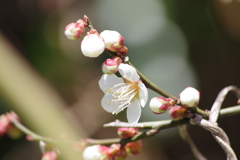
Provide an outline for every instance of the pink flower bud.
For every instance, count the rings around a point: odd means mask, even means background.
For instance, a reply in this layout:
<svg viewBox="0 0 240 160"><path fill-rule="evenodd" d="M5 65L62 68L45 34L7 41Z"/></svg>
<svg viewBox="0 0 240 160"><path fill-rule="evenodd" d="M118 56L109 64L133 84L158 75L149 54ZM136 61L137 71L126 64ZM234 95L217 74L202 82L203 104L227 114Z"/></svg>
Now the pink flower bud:
<svg viewBox="0 0 240 160"><path fill-rule="evenodd" d="M127 53L127 49L124 45L124 38L116 31L104 30L106 31L101 32L100 35L104 40L105 45L105 49L113 52L122 52Z"/></svg>
<svg viewBox="0 0 240 160"><path fill-rule="evenodd" d="M188 110L180 106L175 106L173 107L169 110L169 114L171 118L175 121L178 121L184 118L184 115L187 111Z"/></svg>
<svg viewBox="0 0 240 160"><path fill-rule="evenodd" d="M97 57L101 54L102 54L105 48L105 45L102 38L99 35L95 34L87 34L84 38L81 44L81 50L83 54L87 57Z"/></svg>
<svg viewBox="0 0 240 160"><path fill-rule="evenodd" d="M68 24L65 28L65 32L64 32L66 36L69 40L75 40L79 38L80 38L80 36L84 33L85 29L86 25L87 26L86 22L84 22L84 21L80 19L80 21L79 19L76 23L72 23Z"/></svg>
<svg viewBox="0 0 240 160"><path fill-rule="evenodd" d="M138 132L138 128L118 128L118 131L117 132L120 138L124 139L129 138L135 136Z"/></svg>
<svg viewBox="0 0 240 160"><path fill-rule="evenodd" d="M55 152L51 152L47 151L49 152L44 153L41 160L57 160L57 154Z"/></svg>
<svg viewBox="0 0 240 160"><path fill-rule="evenodd" d="M142 140L140 140L138 141L130 142L125 145L125 147L127 151L127 153L134 155L136 155L140 153L142 149L143 144L142 146Z"/></svg>
<svg viewBox="0 0 240 160"><path fill-rule="evenodd" d="M118 70L119 63L118 62L116 59L109 59L105 60L101 67L102 71L104 74L108 74L110 75L116 73Z"/></svg>
<svg viewBox="0 0 240 160"><path fill-rule="evenodd" d="M111 159L109 158L113 155L110 154L110 148L105 146L99 145L94 145L92 146L86 147L83 152L83 159L86 160L106 160Z"/></svg>
<svg viewBox="0 0 240 160"><path fill-rule="evenodd" d="M180 96L180 101L183 106L187 108L196 106L197 105L198 105L200 99L200 95L199 91L194 88L190 87L188 87L182 91L179 96Z"/></svg>
<svg viewBox="0 0 240 160"><path fill-rule="evenodd" d="M171 105L172 105L170 100L166 98L162 97L155 97L151 99L149 106L152 111L156 114L160 114L164 113L168 110Z"/></svg>
<svg viewBox="0 0 240 160"><path fill-rule="evenodd" d="M127 153L125 147L121 148L121 145L119 144L113 144L110 146L110 150L109 153L111 154L111 158L109 159L114 160L125 160L128 154Z"/></svg>

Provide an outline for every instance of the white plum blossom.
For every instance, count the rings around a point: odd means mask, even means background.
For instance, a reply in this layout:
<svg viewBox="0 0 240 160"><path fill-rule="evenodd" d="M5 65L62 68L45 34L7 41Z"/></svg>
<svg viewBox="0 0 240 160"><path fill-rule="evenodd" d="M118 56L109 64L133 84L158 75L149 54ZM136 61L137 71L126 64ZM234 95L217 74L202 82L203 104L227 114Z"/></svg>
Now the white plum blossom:
<svg viewBox="0 0 240 160"><path fill-rule="evenodd" d="M105 45L102 38L99 35L95 34L87 34L84 38L81 44L81 50L83 54L87 57L97 57L101 54L102 54L105 48Z"/></svg>
<svg viewBox="0 0 240 160"><path fill-rule="evenodd" d="M187 108L196 106L197 105L198 105L200 99L200 95L199 91L194 88L190 87L188 87L182 91L179 96L180 97L180 101L183 106Z"/></svg>
<svg viewBox="0 0 240 160"><path fill-rule="evenodd" d="M99 82L100 89L105 93L101 103L103 108L108 112L113 113L111 114L116 114L127 108L127 118L129 123L133 124L137 123L140 117L141 113L141 106L144 107L147 101L148 97L148 93L147 89L143 83L142 83L138 74L137 73L136 69L135 69L131 66L130 65L121 63L119 66L119 73L121 74L122 78L120 78L115 75L110 75L104 74L101 78Z"/></svg>

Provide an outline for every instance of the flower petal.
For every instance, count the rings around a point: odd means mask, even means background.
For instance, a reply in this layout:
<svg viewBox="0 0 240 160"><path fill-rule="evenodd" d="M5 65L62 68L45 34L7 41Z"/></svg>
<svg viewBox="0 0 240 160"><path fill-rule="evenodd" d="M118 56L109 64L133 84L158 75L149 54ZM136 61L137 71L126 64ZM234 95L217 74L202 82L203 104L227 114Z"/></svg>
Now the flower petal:
<svg viewBox="0 0 240 160"><path fill-rule="evenodd" d="M107 89L111 88L115 85L121 83L123 83L124 82L122 78L120 78L113 74L114 75L111 75L103 74L100 80L99 81L99 85L100 89L104 92L106 92Z"/></svg>
<svg viewBox="0 0 240 160"><path fill-rule="evenodd" d="M141 108L138 100L136 99L128 106L127 111L127 118L129 123L133 124L133 125L137 123L140 117L141 113Z"/></svg>
<svg viewBox="0 0 240 160"><path fill-rule="evenodd" d="M145 85L141 82L139 82L138 85L139 89L140 87L139 94L139 100L142 107L144 107L147 102L148 98L148 91Z"/></svg>
<svg viewBox="0 0 240 160"><path fill-rule="evenodd" d="M123 78L124 78L132 82L137 82L140 78L138 74L137 73L136 69L131 66L130 65L121 63L119 66L119 71Z"/></svg>
<svg viewBox="0 0 240 160"><path fill-rule="evenodd" d="M114 99L114 97L113 96L109 94L105 94L103 98L102 99L101 104L104 110L106 110L106 111L111 113L117 110L118 109L117 106L120 106L118 105L120 104L116 103L111 102L113 103L108 103Z"/></svg>

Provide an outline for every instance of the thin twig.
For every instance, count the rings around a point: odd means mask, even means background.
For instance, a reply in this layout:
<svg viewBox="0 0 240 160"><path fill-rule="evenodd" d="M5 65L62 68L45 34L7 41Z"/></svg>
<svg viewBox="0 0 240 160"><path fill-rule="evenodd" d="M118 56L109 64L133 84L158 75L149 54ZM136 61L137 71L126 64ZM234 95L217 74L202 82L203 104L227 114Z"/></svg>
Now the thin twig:
<svg viewBox="0 0 240 160"><path fill-rule="evenodd" d="M189 123L188 119L184 119L179 121L168 120L158 121L154 121L138 123L134 125L130 124L126 122L124 122L117 120L114 121L103 125L105 126L103 127L130 127L137 128L152 129L156 127L160 127L160 126L164 129L175 127L182 124L186 124ZM235 115L240 113L240 105L235 105L237 106L234 106L222 109L221 108L219 116L220 118L225 117Z"/></svg>
<svg viewBox="0 0 240 160"><path fill-rule="evenodd" d="M227 94L231 91L235 93L236 96L239 100L240 96L240 91L238 87L234 86L230 86L223 88L218 95L211 109L211 111L209 117L209 122L212 123L213 126L218 127L217 121L222 104L225 99ZM230 145L230 141L229 141L228 137L224 131L222 129L222 132L215 133L211 132L214 138L220 145L223 149L227 156L227 159L230 160L236 160L237 158L233 150Z"/></svg>
<svg viewBox="0 0 240 160"><path fill-rule="evenodd" d="M229 142L228 138L226 134L221 128L214 124L204 119L200 116L199 115L195 115L195 117L191 118L190 123L192 124L196 124L205 129L211 132L213 136L216 140L221 146L225 152L228 160L237 160L237 158L229 143Z"/></svg>
<svg viewBox="0 0 240 160"><path fill-rule="evenodd" d="M207 160L198 149L197 147L190 136L187 130L187 126L185 125L182 125L178 126L178 127L180 135L185 142L189 144L190 148L192 151L194 155L197 160Z"/></svg>
<svg viewBox="0 0 240 160"><path fill-rule="evenodd" d="M222 104L225 99L227 94L231 91L235 93L238 99L239 97L240 99L240 92L239 88L238 88L235 86L228 86L221 90L216 99L211 109L211 111L209 117L210 122L215 123L216 123L216 122L218 118L219 112L221 108Z"/></svg>

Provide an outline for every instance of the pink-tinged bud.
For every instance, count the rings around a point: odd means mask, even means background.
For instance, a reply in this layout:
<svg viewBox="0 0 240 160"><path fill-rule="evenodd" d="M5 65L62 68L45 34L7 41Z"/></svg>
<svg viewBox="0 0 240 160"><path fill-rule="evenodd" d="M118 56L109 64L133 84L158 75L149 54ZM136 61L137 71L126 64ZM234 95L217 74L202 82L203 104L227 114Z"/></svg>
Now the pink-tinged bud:
<svg viewBox="0 0 240 160"><path fill-rule="evenodd" d="M11 121L19 121L20 122L19 116L14 112L12 111L8 113L6 113L7 118Z"/></svg>
<svg viewBox="0 0 240 160"><path fill-rule="evenodd" d="M104 30L106 31L101 32L100 35L104 40L105 45L105 49L113 52L118 52L127 53L128 51L126 47L124 45L124 38L116 31Z"/></svg>
<svg viewBox="0 0 240 160"><path fill-rule="evenodd" d="M142 149L143 144L142 146L142 140L140 140L138 141L130 142L125 145L125 147L127 151L128 154L136 155L140 153Z"/></svg>
<svg viewBox="0 0 240 160"><path fill-rule="evenodd" d="M196 106L197 105L198 105L200 98L200 92L194 88L190 87L188 87L182 91L179 96L180 97L180 101L183 106L187 108Z"/></svg>
<svg viewBox="0 0 240 160"><path fill-rule="evenodd" d="M83 54L87 57L97 57L101 54L102 54L105 48L105 45L102 38L99 35L95 34L87 34L84 38L82 42L81 43L81 50Z"/></svg>
<svg viewBox="0 0 240 160"><path fill-rule="evenodd" d="M81 35L84 33L85 29L86 25L87 27L87 23L80 19L80 21L79 19L76 23L72 23L68 24L65 28L65 32L64 32L66 36L69 40L75 40L81 37Z"/></svg>
<svg viewBox="0 0 240 160"><path fill-rule="evenodd" d="M8 117L7 116L3 114L3 115L0 116L0 136L4 135L7 131L9 124L10 126L10 121Z"/></svg>
<svg viewBox="0 0 240 160"><path fill-rule="evenodd" d="M31 141L35 140L29 135L26 135L26 140Z"/></svg>
<svg viewBox="0 0 240 160"><path fill-rule="evenodd" d="M110 148L105 146L99 145L94 145L92 146L86 147L83 152L83 159L86 160L108 160L108 159L110 160L111 156L110 152Z"/></svg>
<svg viewBox="0 0 240 160"><path fill-rule="evenodd" d="M128 155L126 150L124 146L122 149L120 144L113 144L110 146L110 150L109 152L111 156L111 158L109 159L114 160L125 160L127 156Z"/></svg>
<svg viewBox="0 0 240 160"><path fill-rule="evenodd" d="M169 99L162 97L155 97L151 99L149 106L152 111L156 114L161 114L166 112L172 104L171 103L170 99Z"/></svg>
<svg viewBox="0 0 240 160"><path fill-rule="evenodd" d="M118 62L116 59L109 59L105 60L101 67L102 71L104 74L108 74L110 75L116 73L118 70L119 63Z"/></svg>
<svg viewBox="0 0 240 160"><path fill-rule="evenodd" d="M12 125L9 125L7 130L7 134L10 138L15 140L20 138L24 135L23 134L19 129Z"/></svg>
<svg viewBox="0 0 240 160"><path fill-rule="evenodd" d="M117 132L120 138L123 139L129 138L135 136L138 132L138 128L118 128L118 131Z"/></svg>
<svg viewBox="0 0 240 160"><path fill-rule="evenodd" d="M49 152L44 153L41 160L57 160L57 153L48 151Z"/></svg>
<svg viewBox="0 0 240 160"><path fill-rule="evenodd" d="M187 111L188 110L180 106L175 106L173 107L169 110L169 114L171 118L175 121L178 121L184 118L184 115Z"/></svg>

